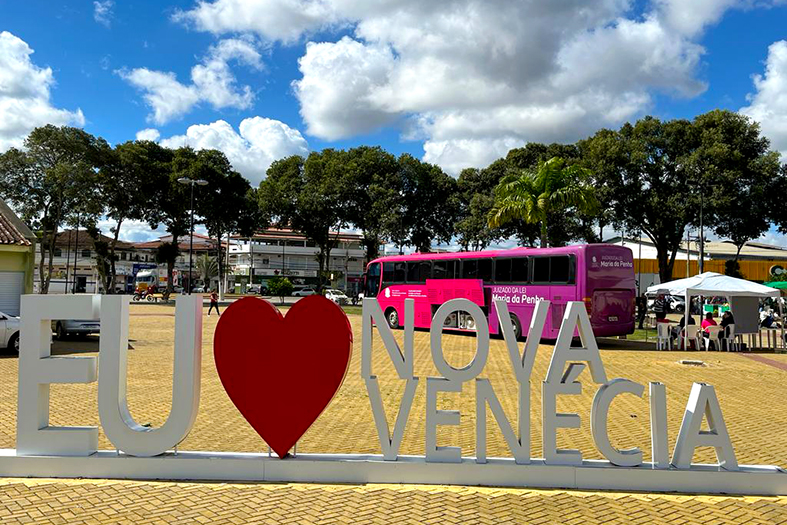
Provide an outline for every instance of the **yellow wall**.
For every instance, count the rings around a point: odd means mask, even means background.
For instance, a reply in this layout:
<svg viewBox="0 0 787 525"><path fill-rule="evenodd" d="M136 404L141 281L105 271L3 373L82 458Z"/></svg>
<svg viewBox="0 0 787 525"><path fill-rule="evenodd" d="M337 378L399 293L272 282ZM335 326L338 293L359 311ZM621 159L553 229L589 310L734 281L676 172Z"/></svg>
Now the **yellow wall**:
<svg viewBox="0 0 787 525"><path fill-rule="evenodd" d="M33 277L34 265L33 252L32 248L28 248L17 246L0 246L0 271L13 272L26 272L25 279L25 293L33 293Z"/></svg>
<svg viewBox="0 0 787 525"><path fill-rule="evenodd" d="M739 263L741 271L745 278L754 281L768 281L770 278L770 268L775 265L780 265L787 269L787 260L759 260L755 261L747 260L740 260ZM634 259L634 269L635 273L659 273L657 260L645 259L644 260ZM706 260L704 264L704 271L716 272L723 274L725 270L725 260ZM678 279L686 277L686 259L676 259L673 269L672 275L673 279ZM691 275L698 275L698 260L692 259L690 266Z"/></svg>

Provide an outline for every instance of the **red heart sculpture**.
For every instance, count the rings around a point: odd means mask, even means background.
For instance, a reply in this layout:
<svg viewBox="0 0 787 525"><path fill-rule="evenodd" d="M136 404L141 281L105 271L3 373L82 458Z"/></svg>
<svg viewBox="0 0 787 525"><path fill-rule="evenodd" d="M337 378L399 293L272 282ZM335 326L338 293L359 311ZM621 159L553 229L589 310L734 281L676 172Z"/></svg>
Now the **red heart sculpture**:
<svg viewBox="0 0 787 525"><path fill-rule="evenodd" d="M251 297L241 299L231 304L221 316L214 335L214 358L220 379L230 398L243 416L278 456L283 458L326 408L340 387L348 370L352 351L352 329L346 314L338 305L318 294L298 300L284 317L269 301Z"/></svg>

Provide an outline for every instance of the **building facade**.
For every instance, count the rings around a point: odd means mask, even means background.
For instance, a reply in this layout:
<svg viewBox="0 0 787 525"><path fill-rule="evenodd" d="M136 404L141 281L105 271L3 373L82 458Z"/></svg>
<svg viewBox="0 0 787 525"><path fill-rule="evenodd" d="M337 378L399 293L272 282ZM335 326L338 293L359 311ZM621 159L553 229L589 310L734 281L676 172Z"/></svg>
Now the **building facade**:
<svg viewBox="0 0 787 525"><path fill-rule="evenodd" d="M229 263L236 288L244 288L250 284L265 285L269 279L278 276L288 277L295 285L317 285L319 281L318 247L301 234L289 229L275 229L271 228L258 233L250 238L234 236L230 238L229 249ZM332 287L343 289L351 294L359 290L365 266L365 252L362 242L362 235L354 233L331 232L336 239L336 247L331 250L326 276L330 281Z"/></svg>
<svg viewBox="0 0 787 525"><path fill-rule="evenodd" d="M764 282L772 279L773 273L783 269L787 270L787 248L753 241L748 243L741 249L738 259L741 272L746 279L758 282ZM632 237L614 237L604 242L628 247L633 251L634 267L641 291L652 285L660 283L657 251L652 241L646 237L639 239ZM703 271L725 274L725 262L736 259L737 247L730 242L706 241L704 245ZM698 243L694 241L690 243L683 241L677 251L672 274L673 280L696 275L700 272Z"/></svg>

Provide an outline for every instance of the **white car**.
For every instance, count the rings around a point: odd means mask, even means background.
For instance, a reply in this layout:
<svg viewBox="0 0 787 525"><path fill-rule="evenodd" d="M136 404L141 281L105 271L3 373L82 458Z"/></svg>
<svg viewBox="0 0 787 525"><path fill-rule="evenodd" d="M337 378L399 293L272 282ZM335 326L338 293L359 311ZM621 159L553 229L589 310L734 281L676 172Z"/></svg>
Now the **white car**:
<svg viewBox="0 0 787 525"><path fill-rule="evenodd" d="M20 321L18 317L11 316L0 312L0 348L6 348L17 353L19 352L19 339Z"/></svg>
<svg viewBox="0 0 787 525"><path fill-rule="evenodd" d="M340 290L332 289L327 289L324 295L325 297L339 305L345 305L349 303L349 298L345 293Z"/></svg>
<svg viewBox="0 0 787 525"><path fill-rule="evenodd" d="M296 289L292 292L292 296L297 297L304 297L312 295L313 295L317 292L312 288L298 288L300 289Z"/></svg>

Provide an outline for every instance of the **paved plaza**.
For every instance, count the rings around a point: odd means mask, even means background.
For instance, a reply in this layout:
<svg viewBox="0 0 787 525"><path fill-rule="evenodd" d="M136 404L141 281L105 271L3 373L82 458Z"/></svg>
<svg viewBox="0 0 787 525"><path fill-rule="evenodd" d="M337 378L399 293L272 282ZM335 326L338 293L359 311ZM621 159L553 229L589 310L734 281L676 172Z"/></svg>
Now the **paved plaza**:
<svg viewBox="0 0 787 525"><path fill-rule="evenodd" d="M249 484L0 479L0 520L4 523L552 523L787 523L787 497L734 497L428 486L370 485ZM669 437L672 450L692 383L700 380L715 385L739 463L787 466L787 355L747 355L728 353L631 351L635 344L617 340L601 352L608 378L624 377L643 384L657 380L667 384ZM171 306L131 305L128 404L137 422L162 425L170 411L174 310ZM381 453L360 368L361 316L350 315L356 343L348 377L331 405L299 443L297 452ZM267 447L232 405L217 376L212 355L212 337L218 318L205 317L203 338L202 389L200 410L194 429L181 445L182 450L267 452ZM639 446L650 461L648 400L626 395L616 399L611 408L609 428L613 444L620 448ZM56 425L99 425L95 385L52 385L51 422ZM580 377L583 395L558 397L558 411L578 413L582 419L582 428L558 431L558 447L581 449L584 459L602 459L592 442L589 419L592 398L597 389L586 370ZM460 446L464 456L475 456L475 395L472 383L466 383L461 394L441 394L438 408L461 410L460 427L438 427L438 444ZM517 386L502 340L492 339L488 364L481 376L489 378L510 420L515 418ZM17 358L6 356L0 363L0 448L15 447ZM382 396L389 420L394 419L404 388L376 337L375 372L380 378ZM552 347L541 345L531 380L532 392L531 433L533 457L541 457L540 381L545 377ZM424 455L425 387L420 383L400 453ZM455 367L468 362L474 353L475 338L448 334L443 338L446 356ZM427 332L415 333L415 375L422 377L438 375L431 361ZM494 421L489 417L488 456L511 456ZM56 343L56 353L69 347L81 355L97 355L98 345L96 340ZM698 449L694 462L715 462L712 449ZM679 359L702 359L704 366L682 365ZM98 448L113 448L102 433Z"/></svg>

